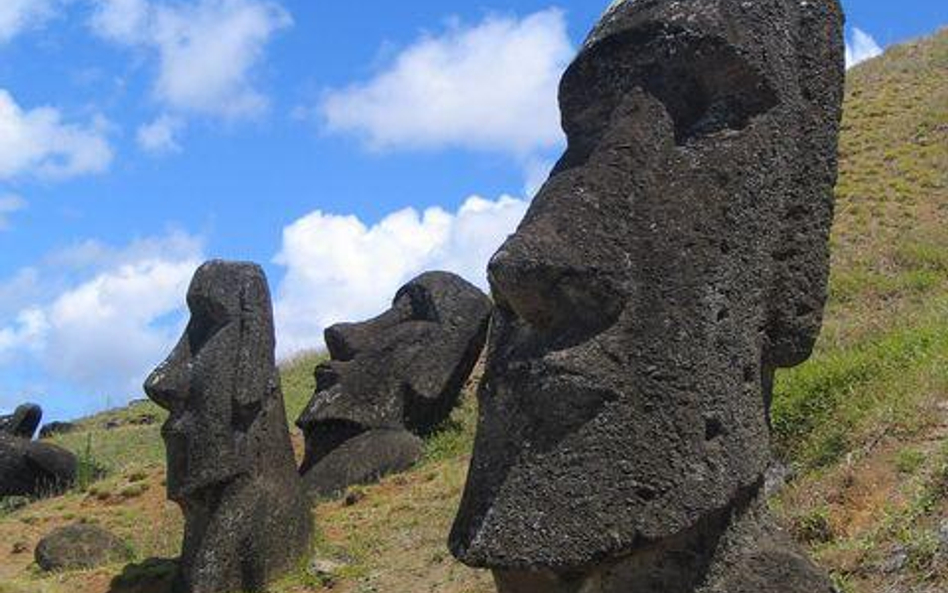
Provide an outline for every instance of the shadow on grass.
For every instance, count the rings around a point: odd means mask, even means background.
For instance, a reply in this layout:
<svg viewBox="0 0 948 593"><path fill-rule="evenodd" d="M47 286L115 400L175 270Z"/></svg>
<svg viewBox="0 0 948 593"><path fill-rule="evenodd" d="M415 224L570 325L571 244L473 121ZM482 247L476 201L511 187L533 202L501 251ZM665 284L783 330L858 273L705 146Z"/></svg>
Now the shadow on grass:
<svg viewBox="0 0 948 593"><path fill-rule="evenodd" d="M111 581L108 593L171 593L174 576L177 568L177 559L171 559L149 558L140 563L127 565L120 574Z"/></svg>

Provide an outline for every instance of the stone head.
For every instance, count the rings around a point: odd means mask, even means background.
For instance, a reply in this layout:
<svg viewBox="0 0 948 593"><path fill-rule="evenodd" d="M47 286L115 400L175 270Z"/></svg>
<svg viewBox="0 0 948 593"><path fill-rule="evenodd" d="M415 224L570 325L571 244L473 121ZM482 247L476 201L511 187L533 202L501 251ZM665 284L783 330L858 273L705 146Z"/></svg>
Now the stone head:
<svg viewBox="0 0 948 593"><path fill-rule="evenodd" d="M271 430L270 423L282 421L285 434L285 418L270 419L283 413L282 398L275 396L279 385L274 362L274 338L269 290L262 268L253 264L212 261L198 269L188 290L187 301L191 316L184 334L167 359L150 375L145 384L146 395L171 413L161 432L167 447L169 499L179 500L248 472L261 462L260 457L268 447L260 443L255 432Z"/></svg>
<svg viewBox="0 0 948 593"><path fill-rule="evenodd" d="M496 310L490 333L478 431L468 483L451 539L453 553L469 564L504 569L531 567L571 570L690 529L710 513L726 507L742 489L755 487L769 459L768 404L773 369L798 364L809 356L821 323L828 269L827 239L831 223L843 70L840 9L835 1L759 0L627 0L612 4L561 81L560 101L568 147L517 230L491 259L489 274Z"/></svg>
<svg viewBox="0 0 948 593"><path fill-rule="evenodd" d="M317 385L314 396L296 423L307 434L307 455L302 470L307 471L324 455L346 440L368 430L379 429L407 430L416 434L425 434L448 416L483 347L491 306L489 299L480 290L454 274L429 271L410 281L398 290L389 309L375 318L362 322L337 324L325 330L325 339L331 359L316 368Z"/></svg>

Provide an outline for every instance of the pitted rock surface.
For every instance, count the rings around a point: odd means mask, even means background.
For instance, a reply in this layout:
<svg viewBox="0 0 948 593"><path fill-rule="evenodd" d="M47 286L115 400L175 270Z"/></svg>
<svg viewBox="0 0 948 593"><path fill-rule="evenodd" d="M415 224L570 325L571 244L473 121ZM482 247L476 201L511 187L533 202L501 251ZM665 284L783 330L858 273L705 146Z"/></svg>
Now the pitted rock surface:
<svg viewBox="0 0 948 593"><path fill-rule="evenodd" d="M529 582L546 571L567 591L602 592L640 590L633 573L612 581L596 576L611 562L633 567L646 550L661 550L676 537L703 529L711 517L729 516L741 498L755 504L770 457L768 417L774 369L798 364L809 356L822 322L828 273L828 237L832 221L837 143L844 77L841 10L835 0L800 2L796 0L627 0L610 7L563 78L559 98L569 145L516 231L492 258L488 273L496 306L480 395L479 425L467 485L450 540L454 555L470 565L493 568L511 593L558 590ZM825 577L808 562L789 564L801 574L785 583L825 583ZM803 591L802 585L781 589L761 559L765 591ZM701 580L641 591L697 591ZM738 558L713 556L705 577ZM787 540L778 538L779 553L798 555ZM735 526L725 522L710 532L720 539ZM761 546L771 532L761 527Z"/></svg>
<svg viewBox="0 0 948 593"><path fill-rule="evenodd" d="M373 480L387 473L405 469L419 459L423 449L419 437L427 434L448 417L482 351L491 312L491 302L479 289L452 273L428 272L410 281L398 291L389 310L366 322L337 324L327 329L324 336L332 360L316 368L316 393L296 423L306 434L306 456L300 469L311 493L318 496L338 496L349 485Z"/></svg>
<svg viewBox="0 0 948 593"><path fill-rule="evenodd" d="M46 571L90 569L112 562L120 562L130 560L132 555L132 549L111 532L94 525L78 523L56 529L41 539L35 548L34 555L37 565Z"/></svg>
<svg viewBox="0 0 948 593"><path fill-rule="evenodd" d="M270 294L262 268L253 264L213 261L201 266L192 280L187 299L191 317L183 336L166 361L149 376L144 388L151 399L171 413L161 430L167 451L167 495L183 508L186 523L182 554L174 586L175 593L217 593L264 590L269 581L294 567L308 549L312 528L311 510L296 468L288 430L279 376L274 359L274 334Z"/></svg>

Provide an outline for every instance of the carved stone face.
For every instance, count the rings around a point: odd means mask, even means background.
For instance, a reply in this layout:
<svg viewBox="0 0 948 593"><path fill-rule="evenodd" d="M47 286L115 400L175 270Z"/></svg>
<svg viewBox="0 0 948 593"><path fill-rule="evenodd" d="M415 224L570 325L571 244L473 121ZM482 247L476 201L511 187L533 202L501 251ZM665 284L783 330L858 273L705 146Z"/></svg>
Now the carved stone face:
<svg viewBox="0 0 948 593"><path fill-rule="evenodd" d="M481 291L458 276L442 272L428 272L410 281L397 292L390 309L377 317L363 322L338 324L327 329L324 336L332 359L316 368L317 390L296 424L306 433L306 455L301 470L311 491L328 496L349 484L346 480L364 481L412 464L422 452L422 442L414 436L428 433L449 415L482 350L492 304ZM350 451L342 445L353 442L358 436L363 443ZM349 458L356 450L363 459Z"/></svg>
<svg viewBox="0 0 948 593"><path fill-rule="evenodd" d="M180 501L200 490L223 482L248 471L260 452L246 435L260 412L264 397L273 392L276 382L273 352L274 342L270 312L269 292L262 271L254 265L230 265L213 262L201 267L195 275L187 296L191 318L185 333L170 355L147 379L144 387L149 397L171 413L161 432L167 448L169 499Z"/></svg>
<svg viewBox="0 0 948 593"><path fill-rule="evenodd" d="M503 569L538 567L569 571L688 530L711 512L727 507L740 491L756 487L769 459L767 409L773 368L797 364L808 356L820 327L828 267L827 238L830 226L842 74L841 15L834 2L695 0L687 2L640 0L615 4L595 30L562 81L560 99L569 147L517 230L490 261L489 276L497 309L491 330L476 446L463 502L450 540L454 553L468 564Z"/></svg>

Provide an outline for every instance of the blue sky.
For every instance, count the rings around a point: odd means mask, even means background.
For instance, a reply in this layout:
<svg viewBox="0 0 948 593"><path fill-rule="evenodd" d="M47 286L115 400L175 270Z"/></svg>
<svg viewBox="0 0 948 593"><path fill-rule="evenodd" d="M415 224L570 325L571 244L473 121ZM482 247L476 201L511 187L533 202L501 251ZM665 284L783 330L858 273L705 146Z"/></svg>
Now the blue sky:
<svg viewBox="0 0 948 593"><path fill-rule="evenodd" d="M211 257L260 261L266 267L274 294L280 356L321 345L321 329L331 322L374 315L405 280L427 268L449 268L482 285L485 261L523 214L531 194L562 147L555 98L558 76L604 7L606 1L350 2L299 0L1 0L0 25L0 411L27 399L40 402L52 417L70 417L138 397L141 379L174 342L186 318L182 305L187 282L197 263ZM851 60L863 59L894 43L931 32L948 23L948 5L941 0L847 1Z"/></svg>

